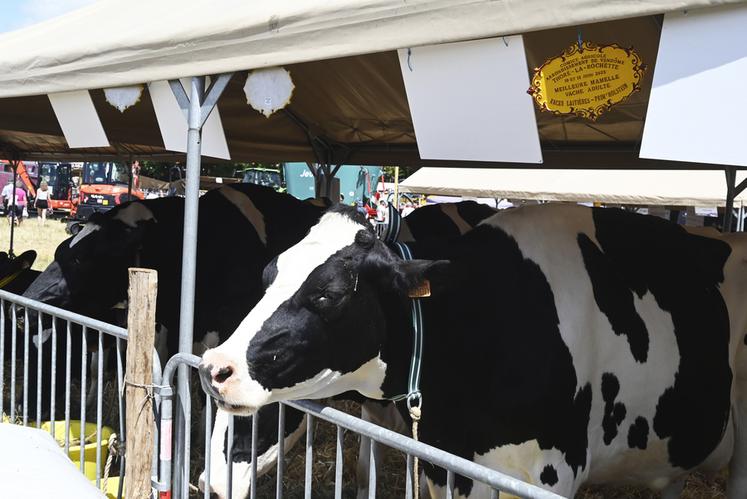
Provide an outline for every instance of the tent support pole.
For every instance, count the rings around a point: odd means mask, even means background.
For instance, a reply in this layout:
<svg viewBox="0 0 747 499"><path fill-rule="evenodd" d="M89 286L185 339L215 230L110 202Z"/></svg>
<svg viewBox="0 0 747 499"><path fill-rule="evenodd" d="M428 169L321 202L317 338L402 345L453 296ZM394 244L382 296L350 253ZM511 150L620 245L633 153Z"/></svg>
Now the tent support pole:
<svg viewBox="0 0 747 499"><path fill-rule="evenodd" d="M319 197L321 191L325 192L328 196L331 189L332 179L340 168L347 160L350 154L350 150L342 145L331 141L325 137L315 134L309 126L297 115L293 111L286 107L283 111L288 118L305 133L317 161L317 166L313 167L310 163L306 162L315 177L315 197ZM335 151L342 151L342 156L336 155L340 161L335 161ZM325 183L323 190L321 180L322 182L321 174ZM339 200L332 200L331 201L336 202ZM332 168L336 163L336 167Z"/></svg>
<svg viewBox="0 0 747 499"><path fill-rule="evenodd" d="M179 352L192 353L194 316L194 305L197 249L199 188L201 159L201 132L204 124L231 78L232 74L222 74L213 80L207 92L205 90L205 77L191 77L189 97L179 80L173 80L169 82L176 99L187 119L188 125L184 224L182 256L179 337ZM179 365L177 384L178 401L176 414L175 429L174 497L186 499L188 495L189 473L191 404L189 390L189 368L185 365Z"/></svg>
<svg viewBox="0 0 747 499"><path fill-rule="evenodd" d="M13 172L13 187L12 200L8 205L11 211L10 220L10 236L8 256L11 260L15 257L14 250L14 229L16 224L15 222L18 218L16 212L16 194L15 196L17 185L17 168L20 161L16 158L9 161Z"/></svg>
<svg viewBox="0 0 747 499"><path fill-rule="evenodd" d="M743 192L747 187L747 177L734 187L733 200ZM737 231L741 232L744 231L744 204L740 200L739 211L739 219L738 224Z"/></svg>
<svg viewBox="0 0 747 499"><path fill-rule="evenodd" d="M731 232L731 226L733 215L732 210L733 212L734 199L736 195L736 168L728 165L725 169L727 188L726 204L723 218L722 229L723 233Z"/></svg>

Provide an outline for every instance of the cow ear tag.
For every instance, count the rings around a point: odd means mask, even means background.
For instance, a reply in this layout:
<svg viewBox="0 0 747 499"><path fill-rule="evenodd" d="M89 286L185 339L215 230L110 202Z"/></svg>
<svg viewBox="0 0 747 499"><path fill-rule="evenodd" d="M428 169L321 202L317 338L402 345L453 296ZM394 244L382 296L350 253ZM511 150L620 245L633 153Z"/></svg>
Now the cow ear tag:
<svg viewBox="0 0 747 499"><path fill-rule="evenodd" d="M424 280L420 285L411 289L408 294L408 297L413 298L425 298L431 296L431 291L430 284L429 280Z"/></svg>

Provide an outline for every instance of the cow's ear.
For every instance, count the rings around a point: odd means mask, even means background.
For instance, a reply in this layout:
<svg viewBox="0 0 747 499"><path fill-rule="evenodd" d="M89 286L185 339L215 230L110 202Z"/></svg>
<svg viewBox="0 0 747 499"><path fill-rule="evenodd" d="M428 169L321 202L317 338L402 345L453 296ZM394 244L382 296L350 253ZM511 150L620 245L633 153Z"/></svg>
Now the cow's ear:
<svg viewBox="0 0 747 499"><path fill-rule="evenodd" d="M383 290L394 291L405 296L424 297L430 293L440 292L448 282L451 266L448 260L422 260L418 259L405 262L397 257L380 241L372 235L371 241L365 231L360 231L356 238L357 244L365 248L370 247L361 265L361 273Z"/></svg>
<svg viewBox="0 0 747 499"><path fill-rule="evenodd" d="M399 292L413 298L425 298L439 292L446 286L450 269L450 262L446 260L410 260L412 261L399 262L396 269L395 282Z"/></svg>

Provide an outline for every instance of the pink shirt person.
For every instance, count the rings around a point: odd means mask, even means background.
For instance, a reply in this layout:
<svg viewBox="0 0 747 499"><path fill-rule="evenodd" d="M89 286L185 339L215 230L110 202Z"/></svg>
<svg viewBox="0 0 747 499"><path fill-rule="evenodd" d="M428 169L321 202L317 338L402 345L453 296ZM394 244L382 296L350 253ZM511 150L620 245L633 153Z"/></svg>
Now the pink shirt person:
<svg viewBox="0 0 747 499"><path fill-rule="evenodd" d="M16 205L22 207L26 206L27 202L27 198L26 193L22 188L18 187L17 187L15 193L16 191Z"/></svg>

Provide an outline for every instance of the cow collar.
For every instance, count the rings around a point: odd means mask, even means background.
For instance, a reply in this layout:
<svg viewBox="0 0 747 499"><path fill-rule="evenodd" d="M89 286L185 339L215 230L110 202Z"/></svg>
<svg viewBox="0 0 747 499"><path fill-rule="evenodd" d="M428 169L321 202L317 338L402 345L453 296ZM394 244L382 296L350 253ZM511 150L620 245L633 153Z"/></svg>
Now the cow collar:
<svg viewBox="0 0 747 499"><path fill-rule="evenodd" d="M411 413L417 408L418 412L422 402L421 394L419 388L423 354L424 322L422 312L421 301L418 297L411 300L411 307L413 331L413 351L408 378L407 393L398 395L389 399L396 402L406 400L407 406ZM393 245L404 261L409 261L413 259L411 250L406 244L394 241Z"/></svg>
<svg viewBox="0 0 747 499"><path fill-rule="evenodd" d="M381 236L381 240L386 244L391 245L397 245L397 241L401 227L401 214L391 202L388 203L388 220L389 222L384 232Z"/></svg>

